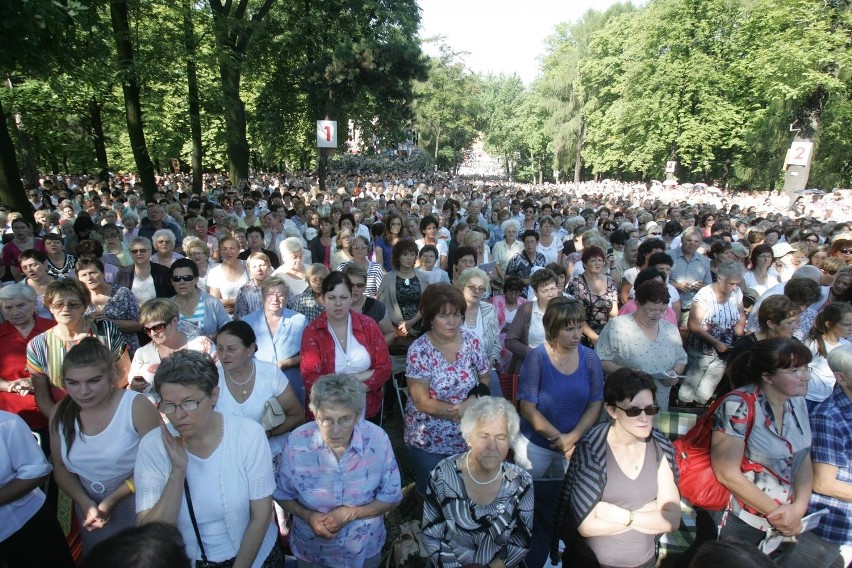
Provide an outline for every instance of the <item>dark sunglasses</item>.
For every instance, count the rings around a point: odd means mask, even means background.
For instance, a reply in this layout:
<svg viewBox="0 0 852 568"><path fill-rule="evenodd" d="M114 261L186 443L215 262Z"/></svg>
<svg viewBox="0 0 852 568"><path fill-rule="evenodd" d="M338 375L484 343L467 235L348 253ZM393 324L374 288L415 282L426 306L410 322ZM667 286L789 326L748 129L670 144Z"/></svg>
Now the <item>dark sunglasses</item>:
<svg viewBox="0 0 852 568"><path fill-rule="evenodd" d="M195 276L190 274L191 275L173 276L171 278L172 282L176 282L175 283L183 281L184 282L189 282L195 279Z"/></svg>
<svg viewBox="0 0 852 568"><path fill-rule="evenodd" d="M844 254L852 254L852 248L843 248L839 250Z"/></svg>
<svg viewBox="0 0 852 568"><path fill-rule="evenodd" d="M163 323L148 327L149 326L143 326L144 331L149 334L154 333L160 333L164 331L166 327L170 324L172 320L168 320L170 321Z"/></svg>
<svg viewBox="0 0 852 568"><path fill-rule="evenodd" d="M616 405L616 407L624 412L627 416L632 418L637 417L643 412L648 416L654 416L659 412L660 408L655 405L651 405L644 408L632 407L625 409L620 407Z"/></svg>

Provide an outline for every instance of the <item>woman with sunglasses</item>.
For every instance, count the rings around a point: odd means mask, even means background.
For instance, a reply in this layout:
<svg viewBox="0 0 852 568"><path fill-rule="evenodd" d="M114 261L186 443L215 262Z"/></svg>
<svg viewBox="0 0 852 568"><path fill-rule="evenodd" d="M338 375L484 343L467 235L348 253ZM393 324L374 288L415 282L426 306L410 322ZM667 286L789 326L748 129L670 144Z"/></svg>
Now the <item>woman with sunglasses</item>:
<svg viewBox="0 0 852 568"><path fill-rule="evenodd" d="M157 427L160 417L152 404L137 393L120 388L122 380L114 367L109 348L93 337L86 337L69 350L62 363L62 379L68 395L57 404L51 418L51 450L56 484L74 501L84 554L88 553L94 545L136 524L133 473L137 451L141 437Z"/></svg>
<svg viewBox="0 0 852 568"><path fill-rule="evenodd" d="M829 250L829 257L836 257L842 260L846 264L852 264L852 239L837 239L832 244Z"/></svg>
<svg viewBox="0 0 852 568"><path fill-rule="evenodd" d="M170 297L174 295L174 289L171 284L169 269L164 266L151 262L152 246L151 241L145 237L136 237L130 241L129 249L133 259L133 265L119 270L114 279L114 283L130 289L140 306L150 299L156 298Z"/></svg>
<svg viewBox="0 0 852 568"><path fill-rule="evenodd" d="M119 387L125 385L130 361L122 333L114 323L109 321L91 321L83 316L91 303L91 293L79 280L69 278L52 282L48 285L44 300L56 322L56 326L30 340L27 346L27 369L30 375L36 402L43 415L49 417L56 403L64 398L63 363L67 351L86 337L95 337L110 349L112 362L117 366Z"/></svg>
<svg viewBox="0 0 852 568"><path fill-rule="evenodd" d="M154 387L161 400L159 410L169 418L173 431L164 426L142 438L137 455L135 470L137 525L162 522L179 527L188 554L199 565L268 568L284 566L284 559L276 543L277 532L272 519L272 495L275 485L271 451L262 426L249 418L224 414L215 409L221 395L217 365L205 354L185 350L165 359L155 375Z"/></svg>
<svg viewBox="0 0 852 568"><path fill-rule="evenodd" d="M465 299L466 305L465 315L462 325L477 336L485 350L491 367L491 379L490 384L492 396L502 396L496 370L500 355L501 349L499 338L500 328L497 320L496 311L491 304L481 300L490 293L490 279L484 271L478 268L467 268L457 277L455 285L460 289Z"/></svg>
<svg viewBox="0 0 852 568"><path fill-rule="evenodd" d="M170 270L172 284L177 294L171 299L177 304L180 311L179 316L182 330L193 335L204 335L212 338L220 327L231 320L220 300L201 290L198 286L198 269L196 263L186 257L173 261Z"/></svg>
<svg viewBox="0 0 852 568"><path fill-rule="evenodd" d="M370 250L369 241L364 237L360 235L353 236L349 245L349 252L352 259L337 266L336 270L341 271L347 266L355 264L363 268L366 273L366 289L364 293L369 297L375 299L383 278L384 274L381 264L371 261L368 256Z"/></svg>
<svg viewBox="0 0 852 568"><path fill-rule="evenodd" d="M592 426L577 445L565 476L558 502L553 534L567 539L562 561L573 567L586 568L598 567L653 568L656 564L655 543L657 535L677 530L680 523L680 497L677 485L674 450L668 438L652 426L653 416L660 410L654 404L656 386L651 375L625 367L608 376L603 386L603 398L606 411L612 420ZM558 536L553 536L551 559L556 560Z"/></svg>
<svg viewBox="0 0 852 568"><path fill-rule="evenodd" d="M175 301L163 298L156 298L144 303L139 312L139 320L145 333L150 337L151 341L136 351L130 366L129 379L129 388L141 392L150 392L156 372L162 360L176 352L187 349L208 354L218 363L218 358L214 342L204 335L189 337L179 330L180 308Z"/></svg>

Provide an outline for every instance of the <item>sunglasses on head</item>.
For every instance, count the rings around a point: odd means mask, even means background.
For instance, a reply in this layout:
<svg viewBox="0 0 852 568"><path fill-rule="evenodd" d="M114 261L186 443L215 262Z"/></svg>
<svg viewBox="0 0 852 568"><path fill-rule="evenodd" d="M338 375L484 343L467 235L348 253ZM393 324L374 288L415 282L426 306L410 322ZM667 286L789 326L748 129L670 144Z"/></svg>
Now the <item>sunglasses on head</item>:
<svg viewBox="0 0 852 568"><path fill-rule="evenodd" d="M659 412L660 408L656 405L652 405L642 408L635 407L631 407L626 409L620 407L616 405L616 407L624 412L626 416L633 418L633 417L637 417L643 412L648 416L654 416Z"/></svg>
<svg viewBox="0 0 852 568"><path fill-rule="evenodd" d="M184 275L180 276L176 275L171 277L172 282L177 283L182 281L185 282L189 282L195 279L195 276L191 274L187 275Z"/></svg>

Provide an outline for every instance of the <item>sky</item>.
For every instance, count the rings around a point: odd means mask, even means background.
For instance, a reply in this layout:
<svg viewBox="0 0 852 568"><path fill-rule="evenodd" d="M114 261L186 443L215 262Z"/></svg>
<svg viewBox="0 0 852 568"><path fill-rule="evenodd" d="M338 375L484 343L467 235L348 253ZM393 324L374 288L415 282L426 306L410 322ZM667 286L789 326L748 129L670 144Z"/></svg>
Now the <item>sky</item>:
<svg viewBox="0 0 852 568"><path fill-rule="evenodd" d="M528 86L540 72L539 59L544 53L544 39L551 34L557 22L576 22L588 9L604 10L616 2L612 0L522 0L518 1L496 0L418 0L421 11L421 24L420 37L424 40L433 36L441 35L445 36L444 42L455 52L469 52L465 57L468 67L475 72L506 74L517 73ZM423 43L423 49L429 55L437 55L438 43Z"/></svg>

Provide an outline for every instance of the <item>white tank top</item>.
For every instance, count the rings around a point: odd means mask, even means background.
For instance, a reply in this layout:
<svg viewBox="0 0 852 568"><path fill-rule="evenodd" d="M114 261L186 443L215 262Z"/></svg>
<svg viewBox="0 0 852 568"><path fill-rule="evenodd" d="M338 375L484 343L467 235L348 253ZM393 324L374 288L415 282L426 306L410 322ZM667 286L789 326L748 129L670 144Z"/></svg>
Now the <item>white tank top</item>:
<svg viewBox="0 0 852 568"><path fill-rule="evenodd" d="M61 427L59 432L63 462L66 468L71 472L89 480L108 480L126 474L134 469L138 446L141 438L134 428L132 412L133 401L140 393L123 389L121 400L108 426L99 434L90 436L80 433L79 427L75 425L76 436L69 454Z"/></svg>

